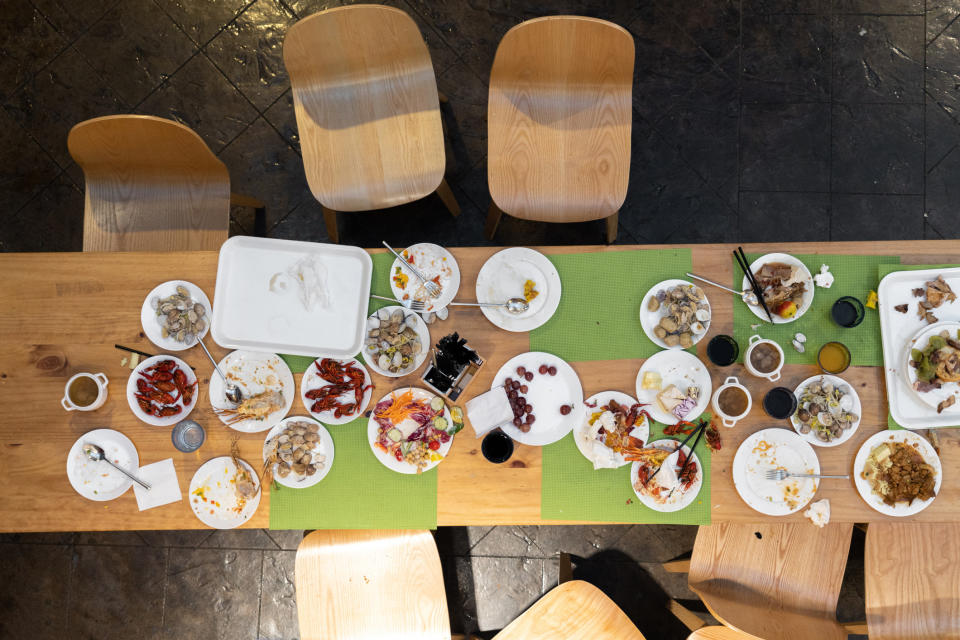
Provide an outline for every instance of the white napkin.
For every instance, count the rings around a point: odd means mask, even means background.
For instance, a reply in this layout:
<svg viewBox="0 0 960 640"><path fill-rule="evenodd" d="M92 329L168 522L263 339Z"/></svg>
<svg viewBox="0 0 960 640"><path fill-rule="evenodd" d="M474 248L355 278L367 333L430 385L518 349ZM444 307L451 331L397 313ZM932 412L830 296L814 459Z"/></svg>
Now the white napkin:
<svg viewBox="0 0 960 640"><path fill-rule="evenodd" d="M136 483L132 483L138 506L141 511L181 500L182 496L174 464L172 459L167 459L141 467L138 472L138 477L151 486L150 490L145 489Z"/></svg>
<svg viewBox="0 0 960 640"><path fill-rule="evenodd" d="M474 429L477 438L494 429L500 425L513 419L513 412L506 394L502 387L497 387L468 401L465 406L469 420Z"/></svg>

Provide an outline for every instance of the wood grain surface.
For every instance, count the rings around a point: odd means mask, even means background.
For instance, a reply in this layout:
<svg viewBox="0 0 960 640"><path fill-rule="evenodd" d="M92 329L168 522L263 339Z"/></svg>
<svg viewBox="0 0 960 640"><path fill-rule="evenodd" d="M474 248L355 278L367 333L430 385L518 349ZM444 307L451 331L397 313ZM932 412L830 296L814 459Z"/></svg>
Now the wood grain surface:
<svg viewBox="0 0 960 640"><path fill-rule="evenodd" d="M960 524L900 523L872 523L867 529L865 555L865 595L868 633L871 640L960 640Z"/></svg>
<svg viewBox="0 0 960 640"><path fill-rule="evenodd" d="M449 618L439 555L432 534L427 531L328 530L312 532L304 538L297 551L294 570L300 633L302 640L357 640L379 638L401 638L413 640L450 640Z"/></svg>
<svg viewBox="0 0 960 640"><path fill-rule="evenodd" d="M551 222L577 222L615 216L626 197L630 168L634 47L632 36L623 28L607 21L577 16L556 16L532 19L510 29L497 47L490 80L488 111L488 175L491 198L503 213L519 218Z"/></svg>
<svg viewBox="0 0 960 640"><path fill-rule="evenodd" d="M599 589L584 581L575 580L563 583L549 592L495 636L493 640L645 640L643 636L621 609Z"/></svg>
<svg viewBox="0 0 960 640"><path fill-rule="evenodd" d="M74 126L68 135L68 148L71 155L84 172L86 184L83 251L164 251L217 250L228 237L230 194L230 181L227 169L193 130L177 122L152 116L116 115L87 120Z"/></svg>
<svg viewBox="0 0 960 640"><path fill-rule="evenodd" d="M290 28L284 41L283 56L290 77L307 181L313 194L323 206L336 211L356 211L392 207L424 197L439 188L445 169L445 155L436 81L430 55L416 24L403 10L379 5L359 5L330 9L305 18Z"/></svg>
<svg viewBox="0 0 960 640"><path fill-rule="evenodd" d="M128 435L138 448L142 465L172 457L184 492L197 468L208 459L228 453L232 439L237 439L243 457L258 461L264 434L240 434L222 425L210 411L207 390L212 368L198 347L177 354L197 369L200 380L198 406L190 416L206 427L208 440L196 454L181 454L172 447L169 428L150 427L136 420L123 396L129 370L119 363L126 354L114 349L115 342L151 353L160 352L141 333L139 313L144 297L156 284L172 278L193 281L212 297L218 257L216 252L148 253L1 254L0 267L6 282L0 290L0 427L0 479L6 491L0 505L0 530L18 531L202 528L186 501L138 512L132 490L110 503L89 502L72 491L65 473L65 455L72 443L91 428L112 427ZM540 518L541 449L518 444L511 460L503 465L488 464L480 452L480 443L469 426L455 438L448 458L438 467L438 525L550 524ZM788 424L767 419L757 402L751 414L731 429L720 429L724 449L712 456L712 520L718 522L806 521L800 513L778 519L762 516L745 505L733 486L729 470L737 445L755 430ZM434 332L458 330L487 361L465 395L467 399L488 388L501 363L530 348L528 335L500 331L475 309L458 306ZM816 449L824 473L851 473L856 450L870 435L886 428L886 400L881 368L854 368L843 375L857 386L865 411L857 434L841 446ZM918 241L914 242L745 245L747 251L902 255L905 263L960 263L960 241ZM944 428L940 432L944 477L939 498L910 521L960 522L960 477L950 471L960 466L960 433ZM608 388L634 394L635 376L643 360L573 362L587 396ZM78 371L103 372L110 378L108 401L102 410L65 413L59 404L67 379ZM872 522L894 520L869 508L850 481L821 482L816 498L830 498L833 522ZM730 245L701 245L693 248L694 270L724 282L732 281ZM451 248L462 270L461 297L468 300L475 290L476 275L485 260L500 248ZM709 290L713 313L710 334L731 332L733 296ZM756 399L774 384L748 376L738 364L714 373L714 385L728 375L739 375ZM790 387L815 372L812 366L790 365L779 384ZM545 247L544 254L653 248L618 246L614 247ZM416 382L414 377L388 379L374 375L378 393ZM265 495L249 527L267 527L269 495ZM218 359L228 352L210 342L211 351ZM706 339L699 344L704 359ZM304 412L297 403L291 413Z"/></svg>
<svg viewBox="0 0 960 640"><path fill-rule="evenodd" d="M687 640L759 640L754 636L722 626L712 626L710 627L704 627L695 631L688 636Z"/></svg>

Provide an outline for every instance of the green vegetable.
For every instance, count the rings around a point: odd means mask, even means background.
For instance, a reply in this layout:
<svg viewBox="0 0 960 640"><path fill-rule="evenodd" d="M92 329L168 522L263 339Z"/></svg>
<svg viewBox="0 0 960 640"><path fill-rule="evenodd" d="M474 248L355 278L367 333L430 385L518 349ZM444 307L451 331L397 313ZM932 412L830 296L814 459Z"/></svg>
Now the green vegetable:
<svg viewBox="0 0 960 640"><path fill-rule="evenodd" d="M911 349L911 358L914 362L919 363L923 360L924 356L923 352L918 349Z"/></svg>
<svg viewBox="0 0 960 640"><path fill-rule="evenodd" d="M403 439L402 432L396 428L391 428L386 434L387 437L394 442L399 442Z"/></svg>
<svg viewBox="0 0 960 640"><path fill-rule="evenodd" d="M938 335L935 335L930 337L927 348L925 351L931 354L933 350L937 350L942 348L946 346L946 341L943 337Z"/></svg>
<svg viewBox="0 0 960 640"><path fill-rule="evenodd" d="M438 396L434 396L430 403L431 409L436 412L442 411L444 407L444 403L443 399Z"/></svg>
<svg viewBox="0 0 960 640"><path fill-rule="evenodd" d="M443 416L438 416L433 419L433 425L436 429L441 430L446 430L448 425L448 421Z"/></svg>

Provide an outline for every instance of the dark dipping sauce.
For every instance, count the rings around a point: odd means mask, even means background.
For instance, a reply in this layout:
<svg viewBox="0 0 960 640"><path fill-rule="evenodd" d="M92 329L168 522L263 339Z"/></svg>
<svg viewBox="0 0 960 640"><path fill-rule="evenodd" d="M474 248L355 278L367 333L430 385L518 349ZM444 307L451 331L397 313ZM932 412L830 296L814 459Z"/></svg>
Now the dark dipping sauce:
<svg viewBox="0 0 960 640"><path fill-rule="evenodd" d="M796 411L798 404L798 400L792 391L784 387L776 387L768 392L765 396L763 402L764 409L769 416L778 419L788 419Z"/></svg>
<svg viewBox="0 0 960 640"><path fill-rule="evenodd" d="M719 366L729 366L735 362L739 354L739 347L736 341L730 336L721 334L713 337L707 345L707 356L714 365Z"/></svg>
<svg viewBox="0 0 960 640"><path fill-rule="evenodd" d="M781 359L779 351L769 343L761 342L754 347L750 353L750 362L754 369L761 373L770 373L776 370L780 363Z"/></svg>
<svg viewBox="0 0 960 640"><path fill-rule="evenodd" d="M485 436L482 442L481 451L485 458L492 463L499 464L507 461L512 455L514 448L513 440L505 433L501 429L496 429Z"/></svg>
<svg viewBox="0 0 960 640"><path fill-rule="evenodd" d="M833 305L831 309L831 314L833 319L840 327L851 328L858 326L863 321L865 313L863 304L857 299L850 296L844 296L837 300Z"/></svg>
<svg viewBox="0 0 960 640"><path fill-rule="evenodd" d="M729 387L720 392L717 402L719 409L726 415L732 417L739 417L745 413L748 405L748 399L746 393L741 389L737 387Z"/></svg>

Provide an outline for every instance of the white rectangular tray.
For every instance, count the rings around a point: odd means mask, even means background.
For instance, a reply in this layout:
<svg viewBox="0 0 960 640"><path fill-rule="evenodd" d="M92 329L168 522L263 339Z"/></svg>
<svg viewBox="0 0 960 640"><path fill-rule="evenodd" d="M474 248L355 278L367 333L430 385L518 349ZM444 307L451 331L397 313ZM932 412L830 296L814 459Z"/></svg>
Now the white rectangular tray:
<svg viewBox="0 0 960 640"><path fill-rule="evenodd" d="M211 332L215 341L223 347L308 356L346 358L355 356L363 347L372 271L372 260L367 252L357 247L243 236L236 236L225 242L220 251L213 308ZM288 268L310 253L326 266L330 303L329 309L316 308L307 312L295 288L279 294L270 290L271 278L278 273L286 274Z"/></svg>
<svg viewBox="0 0 960 640"><path fill-rule="evenodd" d="M943 268L911 271L894 271L884 277L878 286L878 297L887 394L890 412L895 421L907 429L935 428L960 425L960 413L947 411L938 415L936 409L920 401L915 392L908 386L904 369L907 365L907 344L919 330L928 325L916 314L918 298L913 296L912 289L924 287L924 283L941 275L953 291L960 292L960 268ZM960 321L960 299L951 303L946 303L932 311L938 319ZM896 311L893 306L909 303L908 313L904 314Z"/></svg>

